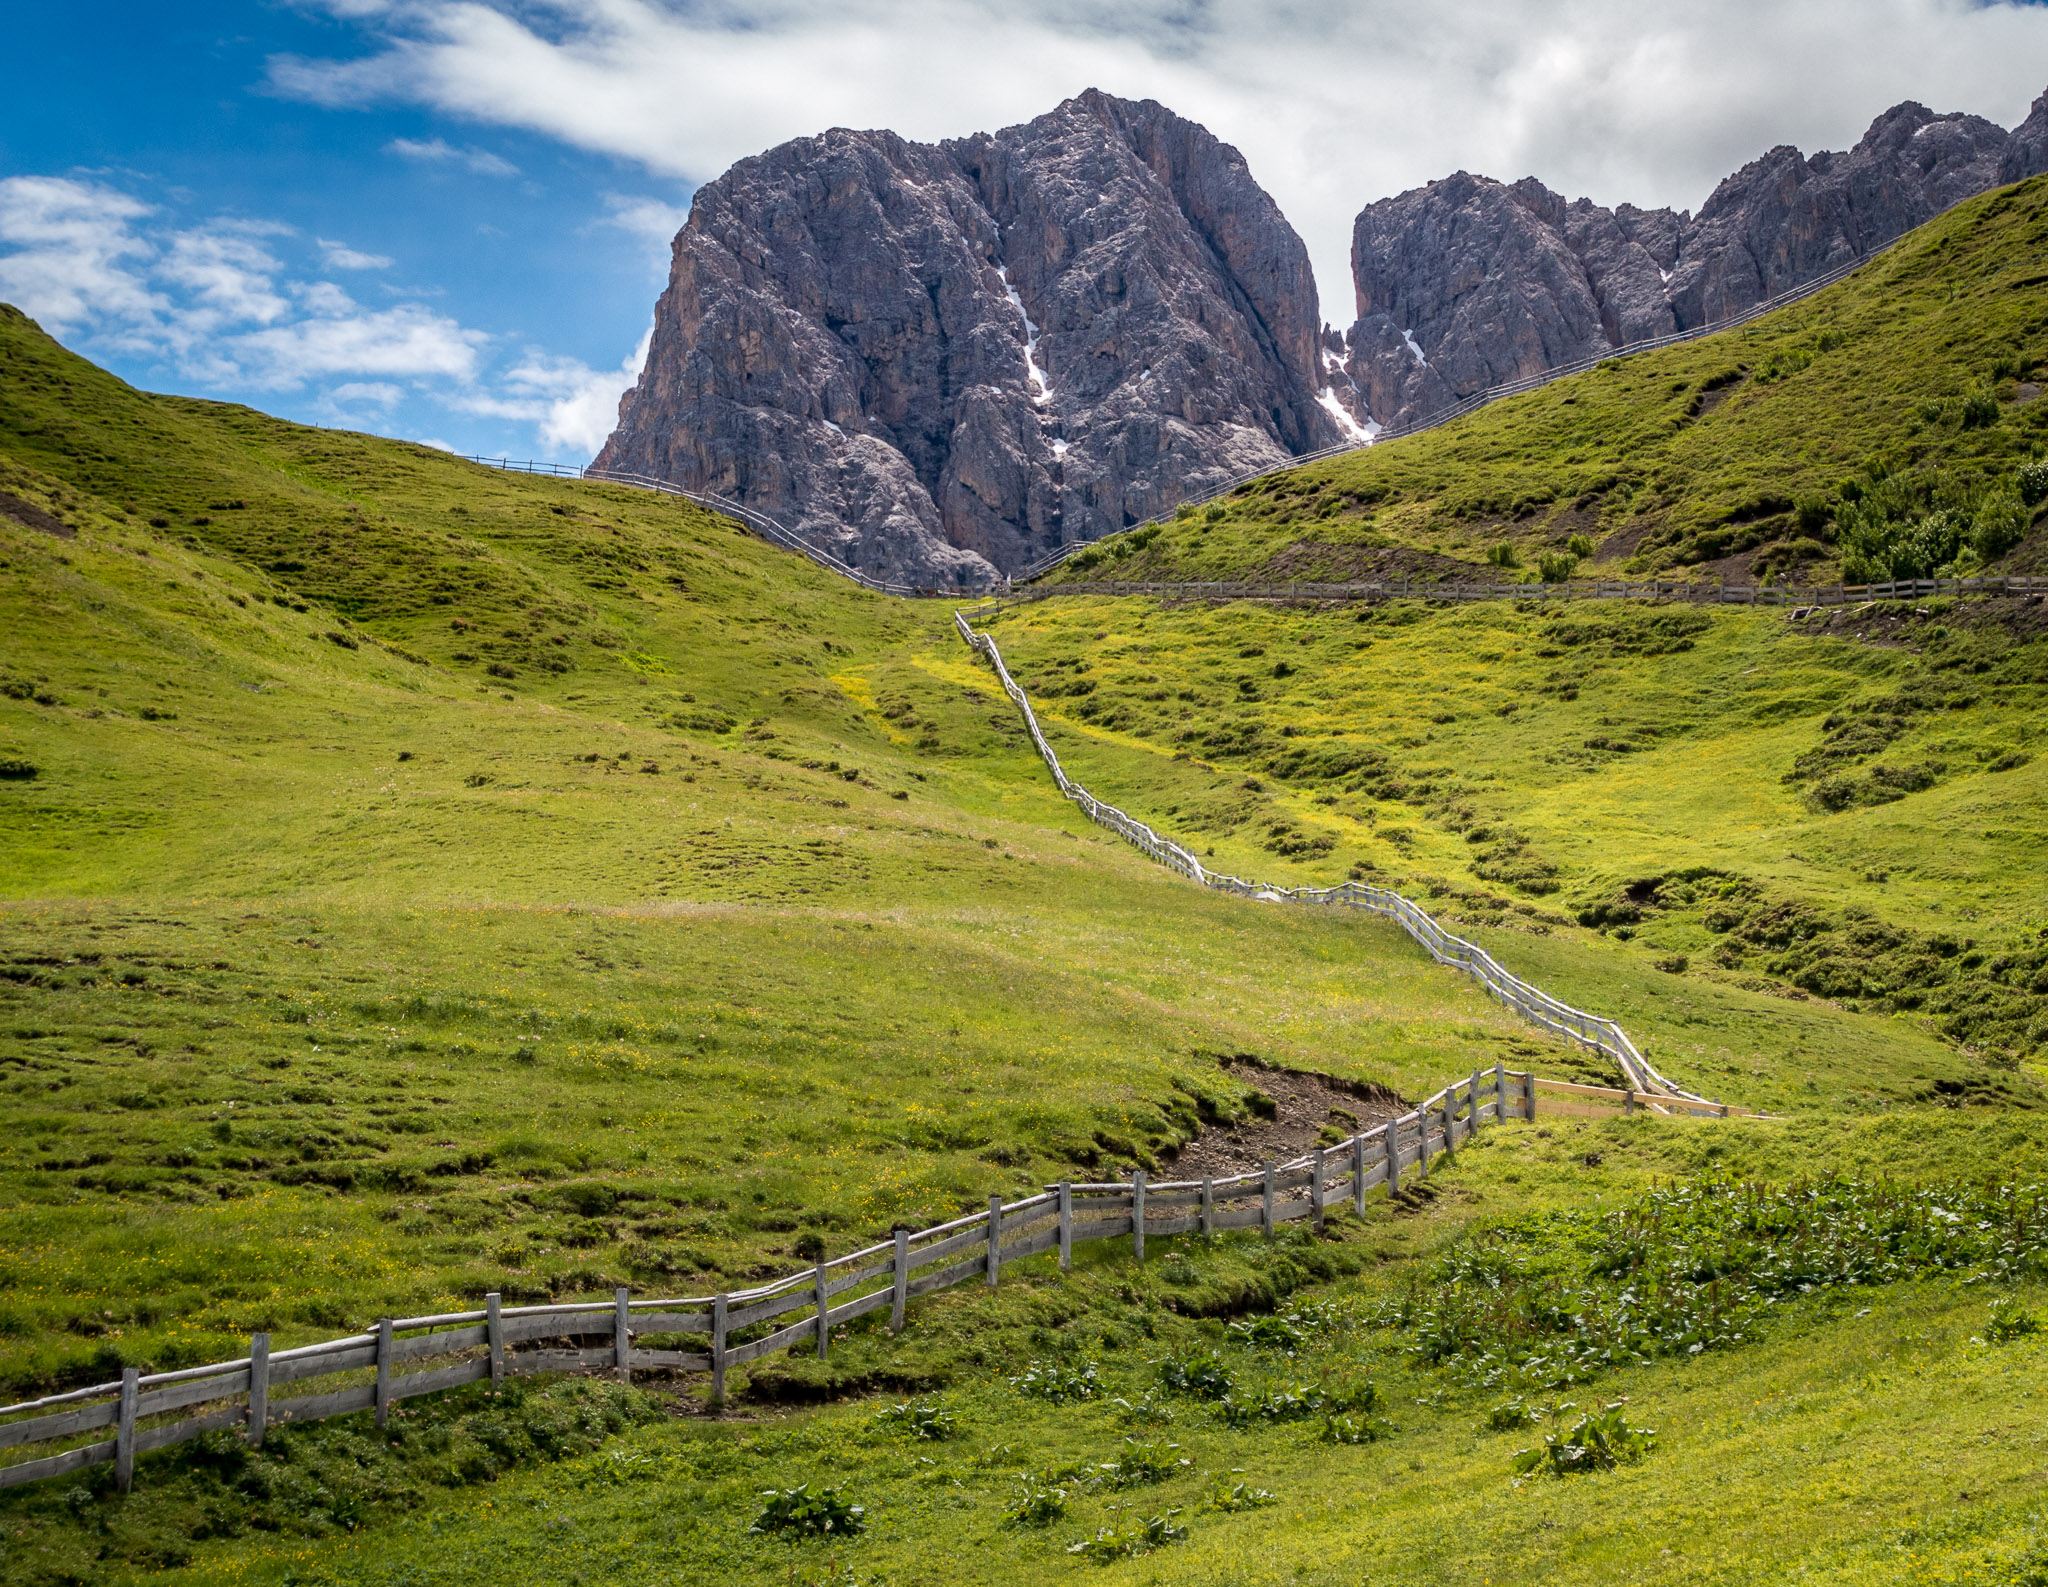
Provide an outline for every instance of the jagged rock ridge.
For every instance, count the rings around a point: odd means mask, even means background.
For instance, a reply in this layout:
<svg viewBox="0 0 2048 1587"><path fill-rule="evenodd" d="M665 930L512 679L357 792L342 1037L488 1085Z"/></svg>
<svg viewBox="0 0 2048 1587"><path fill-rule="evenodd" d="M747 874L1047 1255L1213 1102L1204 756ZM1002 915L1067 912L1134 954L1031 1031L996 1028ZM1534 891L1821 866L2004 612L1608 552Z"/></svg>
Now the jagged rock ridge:
<svg viewBox="0 0 2048 1587"><path fill-rule="evenodd" d="M1029 124L933 146L885 132L830 131L743 161L698 192L679 236L646 363L596 464L718 492L774 514L867 573L926 584L971 583L1166 510L1202 487L1338 439L1339 423L1321 404L1319 310L1305 247L1235 150L1161 106L1088 91Z"/></svg>
<svg viewBox="0 0 2048 1587"><path fill-rule="evenodd" d="M1479 390L1634 341L1710 324L1863 257L1975 192L2048 170L2048 92L2012 134L1977 116L1935 113L1908 101L1880 115L1853 150L1811 156L1780 145L1722 182L1698 214L1566 201L1532 177L1510 185L1464 172L1366 207L1354 223L1352 258L1358 317L1344 339L1343 366L1369 416L1387 426L1420 418Z"/></svg>

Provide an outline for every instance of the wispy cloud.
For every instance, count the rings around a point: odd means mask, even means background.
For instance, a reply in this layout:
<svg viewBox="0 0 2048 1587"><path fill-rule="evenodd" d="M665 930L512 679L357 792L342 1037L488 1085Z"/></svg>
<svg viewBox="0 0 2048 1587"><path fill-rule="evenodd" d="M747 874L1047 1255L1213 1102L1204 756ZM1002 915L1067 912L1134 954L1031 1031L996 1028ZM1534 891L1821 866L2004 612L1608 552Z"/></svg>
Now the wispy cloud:
<svg viewBox="0 0 2048 1587"><path fill-rule="evenodd" d="M387 151L416 162L456 165L478 174L503 177L515 176L520 172L516 165L491 152L474 148L459 148L439 138L420 140L397 138L386 145Z"/></svg>
<svg viewBox="0 0 2048 1587"><path fill-rule="evenodd" d="M358 251L340 242L322 238L315 240L322 253L323 263L327 269L358 271L387 269L395 262L390 257Z"/></svg>
<svg viewBox="0 0 2048 1587"><path fill-rule="evenodd" d="M946 137L1029 118L1086 86L1163 101L1237 144L1309 243L1335 318L1348 309L1348 228L1363 203L1464 167L1510 179L1532 172L1570 195L1697 208L1716 179L1775 144L1844 148L1879 110L1905 97L2014 122L2048 76L2048 6L2001 0L1707 0L1680 7L1602 0L1536 7L1519 0L1197 0L836 0L403 0L328 0L355 18L372 45L353 59L278 58L270 69L274 90L337 107L390 101L424 106L478 124L525 129L696 182L780 140L838 125L892 128L912 138Z"/></svg>

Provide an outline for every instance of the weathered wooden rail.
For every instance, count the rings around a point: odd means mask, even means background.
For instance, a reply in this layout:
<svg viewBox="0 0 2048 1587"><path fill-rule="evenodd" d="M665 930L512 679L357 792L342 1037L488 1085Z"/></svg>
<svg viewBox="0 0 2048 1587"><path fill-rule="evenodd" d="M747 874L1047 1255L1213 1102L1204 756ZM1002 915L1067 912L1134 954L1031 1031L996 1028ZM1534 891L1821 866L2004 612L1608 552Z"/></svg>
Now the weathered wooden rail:
<svg viewBox="0 0 2048 1587"><path fill-rule="evenodd" d="M1905 580L1867 585L1784 587L1671 580L1653 581L1570 580L1552 583L1502 582L1447 583L1421 580L1297 581L1253 581L1067 580L1055 584L1020 587L973 608L973 615L990 615L1025 604L1065 596L1153 597L1208 601L1261 600L1307 604L1325 602L1375 603L1398 599L1461 602L1510 600L1555 603L1589 600L1629 600L1768 607L1820 610L1880 601L1918 599L1944 595L2001 596L2048 596L2048 576L2017 575L1956 579Z"/></svg>
<svg viewBox="0 0 2048 1587"><path fill-rule="evenodd" d="M1713 1108L1720 1106L1677 1085L1659 1072L1616 1022L1575 1008L1513 975L1480 947L1447 931L1419 906L1394 891L1354 881L1327 888L1278 886L1208 870L1193 852L1097 797L1067 775L1040 727L1026 692L1011 678L993 638L971 626L965 613L956 611L954 622L964 642L987 660L1020 713L1035 746L1062 793L1099 824L1111 830L1155 860L1205 886L1246 897L1358 908L1394 919L1437 960L1475 977L1491 994L1540 1027L1615 1060L1635 1091Z"/></svg>
<svg viewBox="0 0 2048 1587"><path fill-rule="evenodd" d="M0 1408L0 1460L31 1446L65 1446L0 1466L0 1489L113 1462L117 1488L129 1489L137 1457L215 1431L238 1431L259 1447L267 1429L369 1411L383 1427L393 1405L410 1398L522 1374L605 1370L623 1380L646 1369L709 1373L712 1403L723 1404L729 1369L803 1344L827 1355L834 1327L887 1307L892 1331L905 1327L909 1300L979 1278L994 1288L1005 1266L1051 1251L1066 1271L1078 1242L1129 1237L1140 1261L1148 1238L1259 1228L1269 1235L1282 1223L1311 1217L1319 1228L1332 1207L1346 1202L1363 1214L1370 1189L1397 1192L1409 1172L1425 1175L1485 1123L1536 1116L1538 1088L1666 1113L1726 1117L1743 1111L1680 1097L1567 1085L1497 1066L1446 1086L1402 1115L1251 1174L1153 1183L1139 1170L1128 1182L1061 1183L1017 1202L991 1195L988 1209L872 1245L763 1286L709 1296L635 1299L623 1288L604 1301L506 1308L495 1293L477 1310L381 1320L350 1336L272 1352L268 1333L257 1333L244 1358L158 1374L128 1368L119 1380Z"/></svg>

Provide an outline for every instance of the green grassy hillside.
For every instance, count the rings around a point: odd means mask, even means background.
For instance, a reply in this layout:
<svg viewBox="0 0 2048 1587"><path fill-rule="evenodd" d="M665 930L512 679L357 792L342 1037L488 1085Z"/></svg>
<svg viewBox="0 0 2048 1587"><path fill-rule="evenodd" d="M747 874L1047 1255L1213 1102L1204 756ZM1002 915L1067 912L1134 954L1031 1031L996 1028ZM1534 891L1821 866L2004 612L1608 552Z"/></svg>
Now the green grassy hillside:
<svg viewBox="0 0 2048 1587"><path fill-rule="evenodd" d="M1842 283L1736 331L1607 363L1436 430L1256 482L1198 513L1112 539L1070 560L1053 578L1221 578L1468 577L1488 560L1535 575L1644 576L1688 569L1733 580L1879 580L2040 564L2038 538L2022 543L2048 510L2048 467L2026 468L2048 449L2048 405L2038 400L2048 365L2048 178L2037 178L1969 201L1905 239Z"/></svg>
<svg viewBox="0 0 2048 1587"><path fill-rule="evenodd" d="M1211 852L1214 867L1291 883L1366 877L1403 886L1546 989L1622 1020L1664 1069L1700 1090L1786 1115L1764 1124L1543 1119L1490 1134L1429 1183L1313 1234L1157 1242L1145 1265L1095 1245L1065 1281L1042 1259L917 1306L901 1339L872 1327L733 1375L735 1410L712 1420L695 1381L534 1386L410 1406L385 1436L351 1419L275 1435L254 1460L227 1434L145 1461L130 1501L88 1475L0 1497L0 1577L53 1585L185 1569L201 1581L725 1580L1478 1581L2025 1581L2043 1558L2025 1429L2046 1260L2033 1186L2047 1161L2048 927L2041 862L2043 606L1929 603L1816 618L1670 608L1258 609L1064 598L991 620L1066 764L1097 793ZM283 1346L497 1289L514 1299L728 1287L1065 1175L1167 1170L1178 1143L1262 1104L1236 1055L1424 1092L1493 1061L1599 1079L1372 918L1213 896L1143 861L1062 802L945 608L873 598L689 505L613 487L493 474L427 450L129 390L0 310L0 1386L13 1395L220 1357L263 1328ZM1511 1485L1511 1404L1602 1406L1621 1394L1658 1447L1612 1473ZM1132 555L1275 557L1296 539L1378 535L1413 560L1437 519L1267 514L1286 482ZM765 1487L841 1483L872 1524L844 1548L750 1533ZM1961 477L1971 445L2010 475L2036 412L2015 387L1995 424L1959 427L1921 462ZM1852 1175L1714 1224L1718 1181ZM1616 385L1617 458L1658 446L1662 396ZM1742 386L1669 443L1797 391L1812 367ZM2026 186L1940 223L1995 240L2039 207ZM1163 1550L1099 1566L1068 1548L1155 1518ZM1506 407L1409 446L1499 449ZM1007 1380L1077 1372L1093 1362L1101 1392L1053 1403ZM925 1442L861 1395L937 1395ZM1235 1398L1207 1401L1186 1387L1211 1350ZM1005 1518L1039 1490L1064 1492L1064 1515ZM1461 518L1445 554L1493 543ZM1335 468L1406 467L1397 447Z"/></svg>
<svg viewBox="0 0 2048 1587"><path fill-rule="evenodd" d="M0 1379L19 1390L101 1378L120 1363L212 1360L255 1327L299 1338L496 1288L531 1299L627 1282L704 1289L766 1272L1074 1169L1149 1161L1246 1097L1216 1057L1241 1052L1413 1086L1536 1048L1518 1026L1380 925L1249 907L1187 889L1076 818L1023 753L1014 715L951 632L949 612L870 597L694 508L638 492L501 476L424 451L131 392L12 318L0 324L0 491L57 519L69 538L0 518L0 750L17 773L0 782L0 1003L7 1077L0 1168L8 1213Z"/></svg>

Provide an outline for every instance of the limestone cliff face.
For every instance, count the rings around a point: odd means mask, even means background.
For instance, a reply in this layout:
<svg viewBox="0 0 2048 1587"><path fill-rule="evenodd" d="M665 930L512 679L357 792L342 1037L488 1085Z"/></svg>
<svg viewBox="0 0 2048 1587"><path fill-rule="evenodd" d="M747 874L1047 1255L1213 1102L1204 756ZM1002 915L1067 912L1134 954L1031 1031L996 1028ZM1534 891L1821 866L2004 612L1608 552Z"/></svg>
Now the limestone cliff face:
<svg viewBox="0 0 2048 1587"><path fill-rule="evenodd" d="M1055 546L1112 532L1169 507L1199 487L1337 439L1334 421L1319 404L1319 312L1305 248L1234 149L1154 102L1129 102L1091 91L1026 125L938 145L914 144L886 132L828 131L742 162L698 193L678 238L646 365L597 464L719 492L775 514L874 575L948 585L1017 569Z"/></svg>
<svg viewBox="0 0 2048 1587"><path fill-rule="evenodd" d="M1346 338L1345 366L1377 421L1389 425L1424 416L1475 391L1634 341L1712 323L1868 254L1971 194L2048 169L2048 93L2012 134L1979 117L1936 114L1910 101L1880 115L1852 151L1808 156L1782 145L1723 181L1697 215L1566 201L1531 177L1510 185L1465 172L1368 206L1355 221L1352 252L1358 317Z"/></svg>

